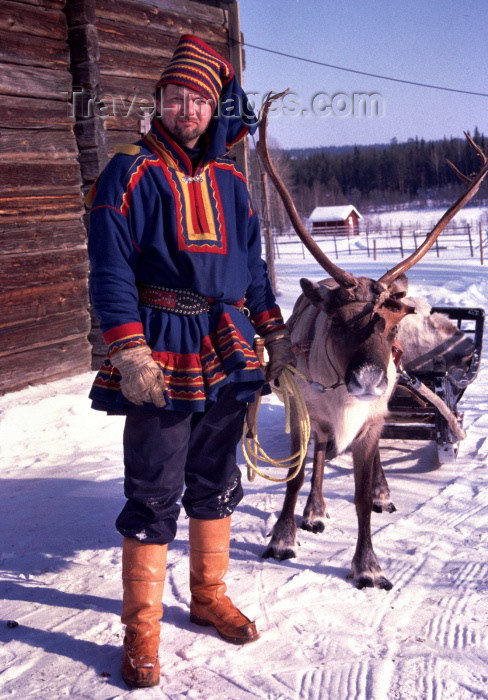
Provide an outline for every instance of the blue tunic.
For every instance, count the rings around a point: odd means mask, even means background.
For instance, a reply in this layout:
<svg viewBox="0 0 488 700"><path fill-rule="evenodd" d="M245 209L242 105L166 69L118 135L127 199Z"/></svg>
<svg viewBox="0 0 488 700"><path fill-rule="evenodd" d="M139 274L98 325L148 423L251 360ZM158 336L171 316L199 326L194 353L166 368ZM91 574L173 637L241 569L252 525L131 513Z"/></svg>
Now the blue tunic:
<svg viewBox="0 0 488 700"><path fill-rule="evenodd" d="M121 149L110 162L98 180L90 214L89 252L91 264L91 299L109 350L94 382L90 395L93 407L113 413L125 413L129 404L121 393L116 358L120 349L147 343L164 373L167 390L167 409L201 412L225 383L234 382L239 399L248 401L266 381L253 347L255 333L262 336L284 327L282 316L270 286L265 262L261 259L261 243L258 217L252 206L244 176L231 159L214 155L219 145L211 140L202 161L194 168L187 155L165 132L159 119L154 119L150 132L138 143ZM191 290L211 300L210 311L194 315L184 315L140 305L139 285L154 285L174 289ZM248 310L246 315L237 304L243 302Z"/></svg>

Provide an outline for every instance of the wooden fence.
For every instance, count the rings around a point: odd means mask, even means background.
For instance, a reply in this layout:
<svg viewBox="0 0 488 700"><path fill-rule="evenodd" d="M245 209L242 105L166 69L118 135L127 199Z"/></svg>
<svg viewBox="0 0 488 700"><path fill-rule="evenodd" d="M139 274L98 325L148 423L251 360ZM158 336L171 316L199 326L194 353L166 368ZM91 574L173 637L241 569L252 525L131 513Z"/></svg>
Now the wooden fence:
<svg viewBox="0 0 488 700"><path fill-rule="evenodd" d="M318 234L314 232L313 239L318 243L325 244L324 249L338 259L357 254L358 246L363 248L367 257L375 260L383 254L396 255L400 258L406 257L418 247L431 229L419 224L401 224L396 227L391 224L385 226L371 225L360 228L357 235L345 235L343 227L327 229L327 233ZM480 219L475 223L463 222L450 222L434 245L434 250L437 257L443 257L454 249L465 249L467 257L477 258L483 266L488 246L488 224ZM297 243L297 235L293 232L273 237L273 248L275 257L279 258L292 252L288 244ZM302 257L306 254L305 248L302 244Z"/></svg>

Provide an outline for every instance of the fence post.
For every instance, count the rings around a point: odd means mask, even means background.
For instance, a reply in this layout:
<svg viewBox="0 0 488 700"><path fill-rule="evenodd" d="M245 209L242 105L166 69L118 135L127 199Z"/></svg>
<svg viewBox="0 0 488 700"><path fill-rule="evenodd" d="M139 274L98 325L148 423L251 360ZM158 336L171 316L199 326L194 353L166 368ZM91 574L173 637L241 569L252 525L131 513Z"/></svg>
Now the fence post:
<svg viewBox="0 0 488 700"><path fill-rule="evenodd" d="M474 257L474 253L472 239L470 227L470 225L471 224L467 223L467 230L469 241L470 251L471 257Z"/></svg>
<svg viewBox="0 0 488 700"><path fill-rule="evenodd" d="M484 265L484 254L483 245L482 228L481 219L479 222L479 233L480 253L480 261L481 265Z"/></svg>
<svg viewBox="0 0 488 700"><path fill-rule="evenodd" d="M335 255L338 260L338 252L336 240L335 234L333 234L333 239L335 251Z"/></svg>
<svg viewBox="0 0 488 700"><path fill-rule="evenodd" d="M399 230L400 246L400 251L401 257L403 260L404 255L403 248L403 224L400 224Z"/></svg>
<svg viewBox="0 0 488 700"><path fill-rule="evenodd" d="M436 246L436 254L439 259L440 256L439 247L438 238L437 238L435 242Z"/></svg>
<svg viewBox="0 0 488 700"><path fill-rule="evenodd" d="M373 258L376 262L377 256L377 242L376 237L373 241Z"/></svg>
<svg viewBox="0 0 488 700"><path fill-rule="evenodd" d="M366 230L366 235L367 251L367 255L368 259L370 257L369 238L369 225L368 223Z"/></svg>

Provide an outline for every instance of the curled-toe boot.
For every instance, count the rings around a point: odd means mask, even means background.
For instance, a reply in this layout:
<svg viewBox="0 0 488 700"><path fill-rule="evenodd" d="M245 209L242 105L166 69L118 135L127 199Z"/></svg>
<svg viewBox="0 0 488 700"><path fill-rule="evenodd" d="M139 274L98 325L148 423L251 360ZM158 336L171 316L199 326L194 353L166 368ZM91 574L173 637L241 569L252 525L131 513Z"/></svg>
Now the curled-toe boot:
<svg viewBox="0 0 488 700"><path fill-rule="evenodd" d="M199 520L190 518L189 525L190 557L190 588L191 592L190 615L191 622L201 625L212 625L223 639L234 644L243 644L254 641L259 637L255 624L239 611L229 597L225 595L226 586L223 580L228 568L230 541L230 525L231 517L214 520Z"/></svg>
<svg viewBox="0 0 488 700"><path fill-rule="evenodd" d="M121 619L126 626L124 641L124 650L122 668L122 677L129 687L151 687L159 684L160 668L158 654L160 635L160 621L163 613L162 598L166 566L167 545L155 544L145 544L131 538L124 538L122 557L123 602Z"/></svg>

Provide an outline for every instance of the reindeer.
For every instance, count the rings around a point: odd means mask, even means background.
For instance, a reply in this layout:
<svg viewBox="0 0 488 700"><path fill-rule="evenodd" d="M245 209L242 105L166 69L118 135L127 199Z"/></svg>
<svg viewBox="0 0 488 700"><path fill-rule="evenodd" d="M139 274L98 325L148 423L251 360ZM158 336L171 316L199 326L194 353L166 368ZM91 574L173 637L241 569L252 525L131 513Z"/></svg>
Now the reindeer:
<svg viewBox="0 0 488 700"><path fill-rule="evenodd" d="M469 187L445 213L416 251L376 280L355 276L337 266L326 256L303 226L292 200L270 159L266 144L267 113L272 102L286 93L269 96L261 110L258 153L281 197L295 230L304 244L331 278L317 283L305 279L299 280L303 294L298 298L288 323L297 360L297 368L304 379L298 379L310 417L314 442L312 489L303 513L302 528L315 532L323 531L327 512L322 490L325 461L349 448L352 452L355 487L354 500L358 524L357 544L348 577L357 588L372 587L389 590L393 585L383 574L373 548L371 534L371 512L395 511L379 454L379 440L387 411L388 401L396 384L395 352L398 327L415 309L404 301L408 285L405 273L425 255L447 224L475 194L488 172L488 158L466 133L468 139L482 160L482 167L476 176L468 178L449 163ZM294 514L298 493L304 481L305 459L298 474L288 482L282 512L273 528L271 542L262 555L280 560L294 557L297 531ZM298 451L299 442L298 426L291 420L291 453Z"/></svg>

